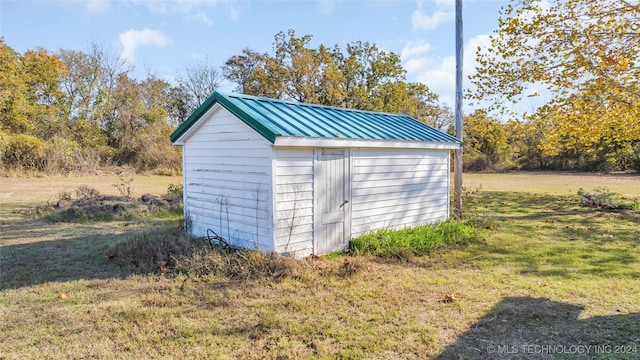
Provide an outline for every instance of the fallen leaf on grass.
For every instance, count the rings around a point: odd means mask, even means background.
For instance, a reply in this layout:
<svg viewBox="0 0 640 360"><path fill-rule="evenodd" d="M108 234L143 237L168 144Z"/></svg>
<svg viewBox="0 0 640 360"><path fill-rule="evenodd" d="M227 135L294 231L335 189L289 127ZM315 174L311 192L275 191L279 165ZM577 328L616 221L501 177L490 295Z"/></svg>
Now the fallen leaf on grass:
<svg viewBox="0 0 640 360"><path fill-rule="evenodd" d="M547 283L543 282L538 282L538 286L541 287L546 287L547 285Z"/></svg>
<svg viewBox="0 0 640 360"><path fill-rule="evenodd" d="M458 301L458 297L457 297L453 294L448 294L448 293L444 295L444 297L440 302L450 303Z"/></svg>
<svg viewBox="0 0 640 360"><path fill-rule="evenodd" d="M64 293L60 293L58 296L59 299L67 299L68 297L68 295Z"/></svg>

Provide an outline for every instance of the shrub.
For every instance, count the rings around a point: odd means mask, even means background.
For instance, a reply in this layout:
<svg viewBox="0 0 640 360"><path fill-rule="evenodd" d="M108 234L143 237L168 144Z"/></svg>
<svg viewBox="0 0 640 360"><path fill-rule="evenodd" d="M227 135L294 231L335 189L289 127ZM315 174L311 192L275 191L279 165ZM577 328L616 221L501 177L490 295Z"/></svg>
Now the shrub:
<svg viewBox="0 0 640 360"><path fill-rule="evenodd" d="M169 184L167 192L164 197L170 200L182 199L183 197L183 185L181 184Z"/></svg>
<svg viewBox="0 0 640 360"><path fill-rule="evenodd" d="M494 170L494 164L492 164L488 156L480 153L470 154L463 153L463 171L480 172L489 171Z"/></svg>
<svg viewBox="0 0 640 360"><path fill-rule="evenodd" d="M91 204L95 203L100 200L100 195L99 191L93 188L86 186L82 186L75 190L76 199L79 203L86 204Z"/></svg>
<svg viewBox="0 0 640 360"><path fill-rule="evenodd" d="M9 138L4 146L4 152L2 161L9 166L16 168L20 168L42 170L45 166L46 162L45 157L45 143L41 140L33 136L23 134L20 134L9 137Z"/></svg>
<svg viewBox="0 0 640 360"><path fill-rule="evenodd" d="M46 171L50 173L68 173L77 169L78 167L77 159L82 150L77 142L57 136L53 136L45 145L44 151L46 158Z"/></svg>
<svg viewBox="0 0 640 360"><path fill-rule="evenodd" d="M177 171L176 170L163 167L162 168L158 168L154 169L151 173L154 175L163 176L173 176L175 175Z"/></svg>
<svg viewBox="0 0 640 360"><path fill-rule="evenodd" d="M70 192L66 191L60 191L62 192L58 193L58 200L68 201L72 201L72 196Z"/></svg>
<svg viewBox="0 0 640 360"><path fill-rule="evenodd" d="M132 177L128 178L125 177L121 174L120 173L118 183L112 185L119 191L119 192L122 196L128 199L132 199L133 189L132 183L134 180Z"/></svg>
<svg viewBox="0 0 640 360"><path fill-rule="evenodd" d="M633 146L632 150L632 154L629 158L630 166L631 169L636 171L639 175L640 173L640 142L639 142Z"/></svg>
<svg viewBox="0 0 640 360"><path fill-rule="evenodd" d="M640 201L624 198L619 194L611 191L606 188L598 187L591 193L587 192L580 188L577 193L580 198L580 202L582 206L588 207L601 210L611 210L615 211L622 210L631 210L635 211L640 209Z"/></svg>
<svg viewBox="0 0 640 360"><path fill-rule="evenodd" d="M595 189L592 193L587 192L580 188L577 193L580 198L580 202L582 206L590 207L595 208L619 208L623 206L620 195L605 188L600 187Z"/></svg>

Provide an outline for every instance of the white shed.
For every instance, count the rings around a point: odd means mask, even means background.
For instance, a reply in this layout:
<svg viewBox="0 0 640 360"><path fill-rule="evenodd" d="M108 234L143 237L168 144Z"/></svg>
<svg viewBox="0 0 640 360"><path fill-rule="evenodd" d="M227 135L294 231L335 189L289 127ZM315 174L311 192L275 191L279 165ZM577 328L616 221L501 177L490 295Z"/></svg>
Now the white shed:
<svg viewBox="0 0 640 360"><path fill-rule="evenodd" d="M252 248L300 257L312 254L321 255L346 248L351 237L382 228L404 228L440 221L449 218L450 175L450 150L460 148L460 141L406 115L364 111L235 94L228 94L216 92L170 136L173 144L183 146L183 177L185 222L188 232L196 236L206 236L209 228L235 246Z"/></svg>

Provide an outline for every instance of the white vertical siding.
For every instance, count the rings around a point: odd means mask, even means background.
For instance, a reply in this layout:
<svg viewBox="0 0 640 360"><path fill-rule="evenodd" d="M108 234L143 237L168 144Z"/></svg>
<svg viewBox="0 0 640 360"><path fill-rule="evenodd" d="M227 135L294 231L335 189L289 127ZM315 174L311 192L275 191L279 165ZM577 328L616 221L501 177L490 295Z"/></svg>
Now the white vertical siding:
<svg viewBox="0 0 640 360"><path fill-rule="evenodd" d="M314 170L314 149L300 148L279 148L275 151L276 155L275 168L275 195L274 199L275 215L275 251L281 253L289 253L298 257L310 255L313 251L314 229L313 225L314 203L313 192Z"/></svg>
<svg viewBox="0 0 640 360"><path fill-rule="evenodd" d="M273 249L273 219L271 209L272 204L271 165L273 151L270 143L239 119L222 107L214 107L208 118L202 120L202 125L189 137L185 140L183 152L183 172L185 191L185 216L191 234L198 236L206 236L207 229L211 229L234 245L268 251Z"/></svg>
<svg viewBox="0 0 640 360"><path fill-rule="evenodd" d="M352 237L356 237L364 233L383 228L392 228L396 229L421 225L446 219L449 214L449 150L359 149L353 152L352 187Z"/></svg>

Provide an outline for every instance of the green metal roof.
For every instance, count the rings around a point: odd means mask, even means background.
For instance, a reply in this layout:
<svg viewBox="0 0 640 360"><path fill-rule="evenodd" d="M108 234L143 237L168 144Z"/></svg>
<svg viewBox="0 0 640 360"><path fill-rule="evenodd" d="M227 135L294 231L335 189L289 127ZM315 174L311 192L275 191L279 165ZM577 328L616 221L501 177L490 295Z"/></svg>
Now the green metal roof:
<svg viewBox="0 0 640 360"><path fill-rule="evenodd" d="M170 136L171 141L175 142L213 106L218 103L239 118L272 143L279 137L335 138L377 140L394 140L451 143L461 143L458 139L435 129L406 115L366 111L287 101L239 94L215 92L182 124Z"/></svg>

